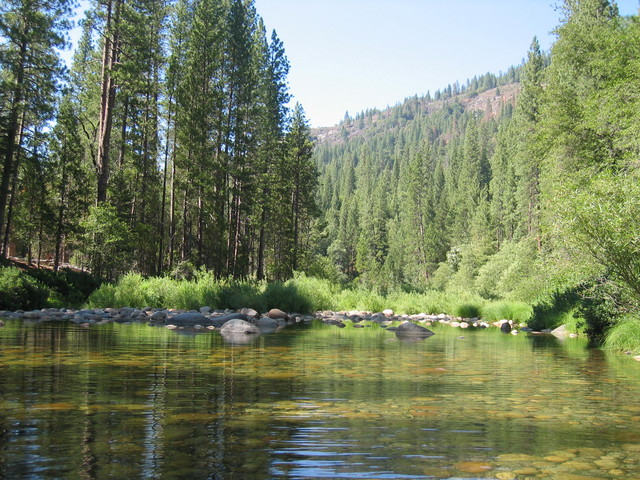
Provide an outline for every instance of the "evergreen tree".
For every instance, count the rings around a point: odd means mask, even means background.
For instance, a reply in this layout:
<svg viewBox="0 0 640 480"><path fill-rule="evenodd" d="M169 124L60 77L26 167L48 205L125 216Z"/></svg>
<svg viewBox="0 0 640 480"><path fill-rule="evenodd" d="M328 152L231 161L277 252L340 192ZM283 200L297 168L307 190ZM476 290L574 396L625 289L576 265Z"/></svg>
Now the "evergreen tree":
<svg viewBox="0 0 640 480"><path fill-rule="evenodd" d="M9 210L17 192L18 171L21 157L25 155L24 147L31 132L38 131L53 115L58 83L63 71L56 49L66 47L66 34L69 28L70 4L69 0L7 0L0 8L0 38L4 39L0 54L0 104L5 114L0 119L2 123L0 143L2 147L2 170L0 178L0 233L4 239L0 257L6 257L11 228Z"/></svg>

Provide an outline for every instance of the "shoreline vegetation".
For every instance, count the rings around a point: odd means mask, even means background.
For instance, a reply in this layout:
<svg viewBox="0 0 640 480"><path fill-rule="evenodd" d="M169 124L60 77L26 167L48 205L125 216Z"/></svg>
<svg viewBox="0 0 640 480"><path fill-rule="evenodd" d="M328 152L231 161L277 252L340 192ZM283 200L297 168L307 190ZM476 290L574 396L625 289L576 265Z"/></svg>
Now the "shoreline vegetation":
<svg viewBox="0 0 640 480"><path fill-rule="evenodd" d="M44 269L30 268L21 269L13 266L0 268L0 310L44 312L32 318L48 317L56 309L62 313L72 313L70 320L80 311L134 309L146 315L145 311L201 312L203 307L209 312L237 312L247 307L263 313L276 308L286 312L296 312L303 318L316 315L327 317L326 312L356 312L392 312L393 320L438 321L445 317L452 323L484 322L484 326L509 319L519 329L548 332L561 326L567 334L585 335L594 341L598 340L589 330L588 319L580 318L575 303L563 297L562 301L532 305L522 302L502 300L488 300L476 294L456 294L444 291L431 290L409 292L393 291L385 294L361 287L348 287L323 279L298 274L286 282L264 282L228 279L218 280L209 272L202 270L195 272L193 278L146 277L133 273L127 274L115 283L100 283L89 274L68 269L55 274ZM636 356L640 354L640 322L630 316L605 331L604 339L597 342L607 349ZM79 309L73 312L70 307Z"/></svg>

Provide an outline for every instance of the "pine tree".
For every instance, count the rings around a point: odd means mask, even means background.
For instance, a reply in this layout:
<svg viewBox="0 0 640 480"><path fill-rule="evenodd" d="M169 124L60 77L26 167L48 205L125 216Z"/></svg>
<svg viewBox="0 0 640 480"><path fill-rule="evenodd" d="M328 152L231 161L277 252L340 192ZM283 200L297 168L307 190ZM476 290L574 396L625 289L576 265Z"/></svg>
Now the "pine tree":
<svg viewBox="0 0 640 480"><path fill-rule="evenodd" d="M11 189L12 181L16 187L20 160L24 153L24 146L30 133L36 130L52 117L59 80L63 71L56 49L64 48L66 44L65 36L69 28L70 4L69 0L41 0L37 1L7 0L0 8L0 37L5 39L0 58L0 103L7 114L3 116L0 143L2 147L2 171L0 179L0 233L4 239L0 257L6 257L11 228L8 208L15 199L16 188ZM14 194L10 198L10 189Z"/></svg>

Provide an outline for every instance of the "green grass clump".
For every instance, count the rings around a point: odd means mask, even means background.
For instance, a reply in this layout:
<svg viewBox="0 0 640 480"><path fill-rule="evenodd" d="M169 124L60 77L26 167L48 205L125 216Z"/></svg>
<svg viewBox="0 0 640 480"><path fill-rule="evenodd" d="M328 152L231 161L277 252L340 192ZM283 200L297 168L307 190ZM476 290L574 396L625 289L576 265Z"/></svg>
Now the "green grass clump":
<svg viewBox="0 0 640 480"><path fill-rule="evenodd" d="M458 305L454 309L454 314L459 317L466 318L480 318L482 310L482 305L477 303L463 303Z"/></svg>
<svg viewBox="0 0 640 480"><path fill-rule="evenodd" d="M492 302L483 306L481 310L482 318L489 322L493 322L505 319L520 323L526 323L532 315L532 307L526 303L518 302Z"/></svg>
<svg viewBox="0 0 640 480"><path fill-rule="evenodd" d="M413 292L409 293L405 292L399 292L391 294L387 297L389 308L393 309L395 313L404 314L416 314L420 313L433 314L438 314L446 311L450 302L448 295L443 292L433 290L429 290L423 293Z"/></svg>
<svg viewBox="0 0 640 480"><path fill-rule="evenodd" d="M294 287L297 294L304 297L309 306L310 311L333 310L337 308L336 297L341 288L337 284L327 279L311 277L301 274L296 274L293 279L288 280L284 286Z"/></svg>
<svg viewBox="0 0 640 480"><path fill-rule="evenodd" d="M606 333L604 344L604 348L611 351L623 352L640 353L640 317L636 314L630 314L624 316L612 327Z"/></svg>
<svg viewBox="0 0 640 480"><path fill-rule="evenodd" d="M379 312L387 308L387 301L384 296L371 290L361 287L354 289L346 289L340 292L337 296L337 310L353 310Z"/></svg>

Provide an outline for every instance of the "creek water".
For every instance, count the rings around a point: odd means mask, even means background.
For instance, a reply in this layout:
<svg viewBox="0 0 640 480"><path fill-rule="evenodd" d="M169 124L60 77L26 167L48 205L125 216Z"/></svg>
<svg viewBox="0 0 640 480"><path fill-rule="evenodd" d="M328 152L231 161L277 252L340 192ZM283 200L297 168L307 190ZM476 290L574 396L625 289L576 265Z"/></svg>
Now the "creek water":
<svg viewBox="0 0 640 480"><path fill-rule="evenodd" d="M139 324L83 327L69 323L30 324L8 319L0 330L0 478L15 479L306 479L565 479L640 479L640 365L631 359L588 348L584 339L502 334L498 329L464 330L438 325L430 328L437 334L424 340L404 341L377 325L361 328L340 328L319 323L262 336L246 344L227 343L218 333L167 329Z"/></svg>

